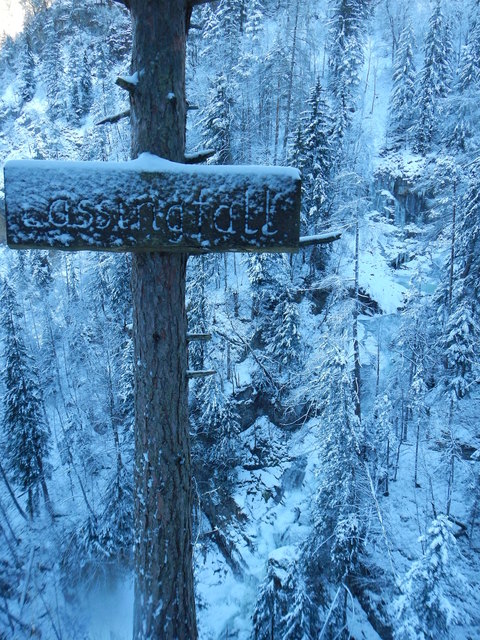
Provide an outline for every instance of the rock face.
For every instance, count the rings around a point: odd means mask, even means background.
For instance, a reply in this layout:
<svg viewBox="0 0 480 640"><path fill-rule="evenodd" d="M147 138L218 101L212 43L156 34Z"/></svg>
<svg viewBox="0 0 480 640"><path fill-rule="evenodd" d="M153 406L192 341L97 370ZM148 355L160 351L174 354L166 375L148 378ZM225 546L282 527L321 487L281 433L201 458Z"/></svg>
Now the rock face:
<svg viewBox="0 0 480 640"><path fill-rule="evenodd" d="M390 157L376 170L374 177L374 205L376 209L397 226L403 227L407 225L425 222L428 215L429 203L431 196L422 184L422 176L425 163L424 157L412 156L405 157L399 154Z"/></svg>

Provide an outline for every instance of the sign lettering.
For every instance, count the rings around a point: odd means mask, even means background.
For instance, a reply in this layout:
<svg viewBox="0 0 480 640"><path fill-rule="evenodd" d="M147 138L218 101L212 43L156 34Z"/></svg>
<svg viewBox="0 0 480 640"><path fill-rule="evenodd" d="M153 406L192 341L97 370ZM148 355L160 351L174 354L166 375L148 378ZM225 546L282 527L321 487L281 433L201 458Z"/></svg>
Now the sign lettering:
<svg viewBox="0 0 480 640"><path fill-rule="evenodd" d="M219 251L294 251L299 247L300 176L296 170L271 167L195 167L173 163L150 156L152 169L147 169L145 160L120 163L68 163L44 161L11 161L5 167L7 242L11 248L54 248L72 250L180 251L185 252Z"/></svg>

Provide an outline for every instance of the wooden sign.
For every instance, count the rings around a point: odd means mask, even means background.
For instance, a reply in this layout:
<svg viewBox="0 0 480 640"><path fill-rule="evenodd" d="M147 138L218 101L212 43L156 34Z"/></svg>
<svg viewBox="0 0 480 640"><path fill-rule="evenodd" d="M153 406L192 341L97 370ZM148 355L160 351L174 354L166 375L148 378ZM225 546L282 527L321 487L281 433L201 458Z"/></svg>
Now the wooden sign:
<svg viewBox="0 0 480 640"><path fill-rule="evenodd" d="M109 162L9 161L4 167L6 210L7 242L11 248L52 248L69 250L146 251L178 252L271 251L291 252L298 250L301 188L300 173L294 169L278 167L229 166L193 166L175 163L143 153L137 160L117 163Z"/></svg>

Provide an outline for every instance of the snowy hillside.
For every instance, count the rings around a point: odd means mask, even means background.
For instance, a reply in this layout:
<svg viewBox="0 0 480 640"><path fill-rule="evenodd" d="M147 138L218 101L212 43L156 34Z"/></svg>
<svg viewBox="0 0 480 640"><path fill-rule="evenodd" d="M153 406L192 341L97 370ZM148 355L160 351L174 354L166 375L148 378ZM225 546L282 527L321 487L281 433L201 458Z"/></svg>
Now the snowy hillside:
<svg viewBox="0 0 480 640"><path fill-rule="evenodd" d="M187 114L187 153L213 148L208 164L290 165L302 170L301 236L341 230L339 241L302 249L296 254L207 254L188 258L187 301L189 332L211 334L211 341L190 343L189 368L216 371L216 375L189 381L189 408L194 477L194 554L198 629L201 640L453 639L480 640L480 386L480 210L479 206L480 4L444 0L221 0L194 8L187 47L187 99L193 107ZM132 637L133 604L134 384L129 254L10 250L2 243L0 255L0 639L125 640ZM24 0L25 21L20 33L0 35L0 164L13 159L125 161L130 155L129 95L114 82L130 73L131 31L129 12L114 1ZM4 205L3 173L0 182L0 213Z"/></svg>

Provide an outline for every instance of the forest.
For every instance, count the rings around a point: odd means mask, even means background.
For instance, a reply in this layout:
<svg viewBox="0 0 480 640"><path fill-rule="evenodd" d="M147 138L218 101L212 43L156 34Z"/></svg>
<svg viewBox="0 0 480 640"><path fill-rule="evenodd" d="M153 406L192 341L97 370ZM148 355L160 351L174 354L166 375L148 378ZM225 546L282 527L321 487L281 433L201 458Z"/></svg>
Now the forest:
<svg viewBox="0 0 480 640"><path fill-rule="evenodd" d="M189 345L189 368L216 372L189 382L189 418L195 494L193 517L195 593L200 640L480 640L480 0L219 0L194 7L187 44L187 154L207 153L209 165L295 166L302 174L301 236L333 234L336 241L302 248L296 253L216 253L189 256L187 268L188 331L212 337ZM5 185L0 172L0 640L128 640L133 636L134 368L130 253L9 250L2 229ZM115 0L0 0L7 10L23 12L22 30L10 33L0 24L0 168L13 159L122 161L130 159L129 95L115 80L130 73L132 30L129 12Z"/></svg>

